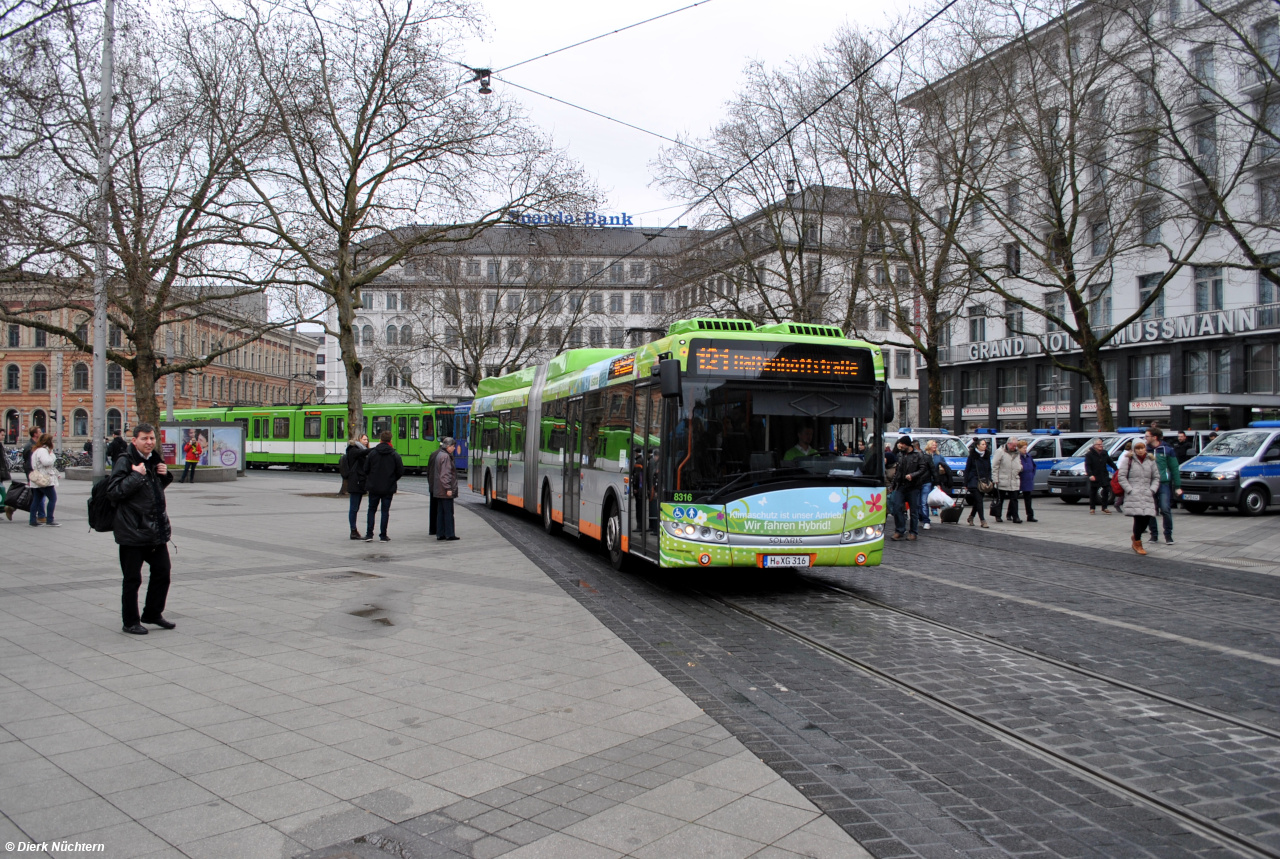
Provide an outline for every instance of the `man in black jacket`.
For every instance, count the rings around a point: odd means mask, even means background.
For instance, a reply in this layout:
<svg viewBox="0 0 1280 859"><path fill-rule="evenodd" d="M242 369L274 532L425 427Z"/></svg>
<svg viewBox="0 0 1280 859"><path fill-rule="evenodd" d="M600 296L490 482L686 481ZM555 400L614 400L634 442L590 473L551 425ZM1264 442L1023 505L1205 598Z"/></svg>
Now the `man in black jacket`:
<svg viewBox="0 0 1280 859"><path fill-rule="evenodd" d="M375 513L381 505L381 515L379 536L380 542L390 542L387 534L390 502L397 489L398 480L404 475L404 465L400 456L391 445L392 435L391 430L384 430L380 435L380 443L363 459L363 475L369 499L367 514L367 527L364 539L367 543L373 540Z"/></svg>
<svg viewBox="0 0 1280 859"><path fill-rule="evenodd" d="M123 576L122 617L124 632L139 635L149 633L142 623L173 629L176 625L163 617L170 580L171 564L166 545L171 535L164 490L174 480L156 449L156 430L148 423L139 423L133 429L133 441L126 453L116 460L108 483L107 496L116 508L113 531L117 543ZM149 566L150 573L144 608L139 616L137 597L141 582L141 569L144 562Z"/></svg>
<svg viewBox="0 0 1280 859"><path fill-rule="evenodd" d="M115 430L112 439L106 449L106 464L109 469L114 467L114 464L118 458L128 452L129 444L123 439L120 430Z"/></svg>
<svg viewBox="0 0 1280 859"><path fill-rule="evenodd" d="M1089 481L1090 501L1090 513L1095 515L1095 509L1100 501L1103 514L1111 515L1108 509L1111 499L1111 491L1110 487L1111 477L1110 467L1114 467L1115 463L1107 452L1102 438L1096 438L1084 457L1085 470Z"/></svg>
<svg viewBox="0 0 1280 859"><path fill-rule="evenodd" d="M908 540L917 540L922 488L930 471L930 467L923 454L914 450L912 439L904 434L897 439L897 468L892 481L890 503L895 522L895 532L891 540L900 541L905 535ZM903 508L909 506L909 534L907 534L908 511Z"/></svg>

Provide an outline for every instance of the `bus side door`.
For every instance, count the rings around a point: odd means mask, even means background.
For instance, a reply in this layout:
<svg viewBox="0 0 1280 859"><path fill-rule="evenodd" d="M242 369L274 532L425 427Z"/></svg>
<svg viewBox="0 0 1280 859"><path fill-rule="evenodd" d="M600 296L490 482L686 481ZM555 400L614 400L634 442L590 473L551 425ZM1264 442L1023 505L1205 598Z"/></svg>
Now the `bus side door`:
<svg viewBox="0 0 1280 859"><path fill-rule="evenodd" d="M567 409L566 426L566 446L563 462L563 488L564 524L576 529L580 518L580 491L582 478L581 423L583 408L583 398L579 396L569 400Z"/></svg>
<svg viewBox="0 0 1280 859"><path fill-rule="evenodd" d="M660 474L660 445L663 402L659 388L655 385L636 387L634 427L633 439L640 452L631 464L630 487L631 515L628 520L635 523L631 526L630 551L652 560L657 560L659 552L659 488L657 484Z"/></svg>
<svg viewBox="0 0 1280 859"><path fill-rule="evenodd" d="M497 499L506 500L508 493L508 487L510 452L511 412L507 410L500 413L498 417L498 436L494 453L495 459L495 479L494 494Z"/></svg>

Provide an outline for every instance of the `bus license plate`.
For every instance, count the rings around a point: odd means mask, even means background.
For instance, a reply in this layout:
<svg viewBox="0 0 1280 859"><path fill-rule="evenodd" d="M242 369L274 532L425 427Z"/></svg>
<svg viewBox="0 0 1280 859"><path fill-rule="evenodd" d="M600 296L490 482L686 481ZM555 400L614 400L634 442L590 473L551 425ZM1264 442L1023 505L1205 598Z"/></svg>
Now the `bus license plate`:
<svg viewBox="0 0 1280 859"><path fill-rule="evenodd" d="M1050 487L1050 494L1062 494L1063 490L1061 487Z"/></svg>
<svg viewBox="0 0 1280 859"><path fill-rule="evenodd" d="M1181 495L1182 500L1196 501L1200 500L1200 494L1193 494L1183 493L1182 497Z"/></svg>
<svg viewBox="0 0 1280 859"><path fill-rule="evenodd" d="M762 567L810 567L813 556L806 554L804 555L765 555L761 556L762 562Z"/></svg>

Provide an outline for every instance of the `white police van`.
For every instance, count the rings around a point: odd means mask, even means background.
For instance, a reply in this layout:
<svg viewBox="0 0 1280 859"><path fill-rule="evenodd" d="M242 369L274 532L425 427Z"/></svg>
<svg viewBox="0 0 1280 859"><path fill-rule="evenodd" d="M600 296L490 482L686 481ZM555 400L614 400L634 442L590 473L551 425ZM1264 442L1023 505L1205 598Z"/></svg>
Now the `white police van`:
<svg viewBox="0 0 1280 859"><path fill-rule="evenodd" d="M1223 432L1197 455L1181 465L1180 469L1183 506L1191 513L1203 513L1212 505L1235 507L1247 515L1260 515L1280 497L1280 421L1258 421L1250 424L1248 428Z"/></svg>

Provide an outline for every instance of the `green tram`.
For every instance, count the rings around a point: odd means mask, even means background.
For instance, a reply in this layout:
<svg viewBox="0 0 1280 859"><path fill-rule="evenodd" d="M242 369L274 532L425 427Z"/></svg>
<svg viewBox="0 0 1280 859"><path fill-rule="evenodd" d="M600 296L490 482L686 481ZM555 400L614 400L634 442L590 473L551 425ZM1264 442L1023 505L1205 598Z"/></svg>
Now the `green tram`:
<svg viewBox="0 0 1280 859"><path fill-rule="evenodd" d="M879 564L882 555L887 503L881 429L893 416L879 347L846 338L838 328L792 323L759 326L745 320L693 319L671 324L666 336L636 350L580 349L563 352L548 363L481 381L471 409L469 487L491 506L505 503L539 515L549 534L561 530L601 541L615 567L631 554L668 567L754 566L793 567ZM867 456L844 455L864 442Z"/></svg>
<svg viewBox="0 0 1280 859"><path fill-rule="evenodd" d="M250 468L266 468L273 465L283 465L299 471L335 471L350 437L346 430L347 404L322 404L188 409L174 411L175 420L182 422L218 421L239 423L245 434L246 460ZM425 471L429 458L439 447L439 438L454 435L454 406L435 404L364 404L364 430L374 442L384 429L393 433L393 444L411 474Z"/></svg>

